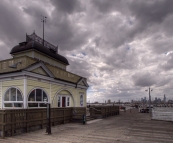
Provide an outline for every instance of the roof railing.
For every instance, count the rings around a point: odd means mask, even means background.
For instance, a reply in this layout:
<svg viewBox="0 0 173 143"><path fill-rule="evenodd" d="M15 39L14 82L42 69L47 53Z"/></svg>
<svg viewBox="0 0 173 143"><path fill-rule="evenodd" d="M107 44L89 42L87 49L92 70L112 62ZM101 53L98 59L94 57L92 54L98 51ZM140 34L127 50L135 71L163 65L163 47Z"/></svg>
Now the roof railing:
<svg viewBox="0 0 173 143"><path fill-rule="evenodd" d="M26 33L26 40L27 42L34 41L38 42L39 44L43 45L43 39L38 36L34 33L30 35L27 35ZM56 53L57 53L58 47L57 45L57 47L48 42L44 40L44 46L50 50Z"/></svg>

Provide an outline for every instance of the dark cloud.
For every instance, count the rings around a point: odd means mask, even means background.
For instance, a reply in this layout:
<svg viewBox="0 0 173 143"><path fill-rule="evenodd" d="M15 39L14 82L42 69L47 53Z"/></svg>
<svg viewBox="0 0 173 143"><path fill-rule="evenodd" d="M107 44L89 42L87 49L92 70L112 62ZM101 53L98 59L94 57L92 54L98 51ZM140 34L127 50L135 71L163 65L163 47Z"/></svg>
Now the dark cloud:
<svg viewBox="0 0 173 143"><path fill-rule="evenodd" d="M108 13L114 11L118 11L122 12L127 10L128 6L127 8L127 4L128 2L127 1L115 0L117 1L113 0L106 0L108 1L100 0L93 0L95 1L91 1L91 2L95 8L96 8L100 11L98 12L104 13Z"/></svg>
<svg viewBox="0 0 173 143"><path fill-rule="evenodd" d="M136 73L136 74L132 76L132 80L133 80L135 86L147 87L152 86L158 82L157 79L158 79L156 75L154 74L152 74L148 72L144 73L140 72L141 73Z"/></svg>
<svg viewBox="0 0 173 143"><path fill-rule="evenodd" d="M69 0L71 1L67 0L52 0L49 2L51 2L53 6L58 10L56 11L61 11L65 13L72 14L72 13L82 11L84 8L79 0Z"/></svg>
<svg viewBox="0 0 173 143"><path fill-rule="evenodd" d="M72 60L72 58L71 57L67 58L69 59L69 63L70 65L67 70L72 72L73 73L74 73L83 77L86 77L87 78L91 76L90 69L91 68L87 61L81 59L80 61L80 58L76 58Z"/></svg>
<svg viewBox="0 0 173 143"><path fill-rule="evenodd" d="M164 69L166 71L173 69L173 54L171 53L168 60L164 63L160 64L160 67Z"/></svg>
<svg viewBox="0 0 173 143"><path fill-rule="evenodd" d="M17 12L14 12L15 7L14 8L12 4L11 6L9 1L4 1L6 2L1 2L0 7L0 19L1 17L0 24L0 29L1 33L0 35L0 39L8 45L13 46L15 42L18 43L18 39L23 39L23 35L25 34L24 30L25 31L24 20L23 22L21 18L18 14L19 10L17 8L15 11ZM10 48L12 47L7 47Z"/></svg>
<svg viewBox="0 0 173 143"><path fill-rule="evenodd" d="M153 1L148 0L142 1L144 0L137 0L139 1L133 0L130 4L129 2L129 7L131 11L132 14L144 24L148 24L159 23L163 22L163 20L173 12L172 5L173 7L173 1L167 0L151 0Z"/></svg>
<svg viewBox="0 0 173 143"><path fill-rule="evenodd" d="M1 30L0 39L0 58L5 59L10 57L9 53L12 47L25 40L26 31L29 35L35 30L37 35L42 37L42 30L41 15L44 15L48 17L45 26L45 39L54 45L59 45L59 53L65 56L69 60L70 64L67 69L72 72L87 78L91 87L88 91L92 90L95 92L88 92L90 98L101 100L104 98L110 98L116 100L120 98L125 99L131 98L130 99L144 96L144 88L150 86L157 88L173 87L172 75L173 69L172 45L173 27L173 1L169 0L105 0L82 1L76 0L44 0L31 1L13 0L15 1L2 0L0 4L0 32ZM156 89L152 94L159 95L164 91L166 95L166 89L159 93Z"/></svg>
<svg viewBox="0 0 173 143"><path fill-rule="evenodd" d="M38 20L38 22L41 22L41 15L47 16L48 15L44 9L43 7L38 8L36 5L31 5L27 7L22 7L23 12L27 13L29 15L33 18Z"/></svg>
<svg viewBox="0 0 173 143"><path fill-rule="evenodd" d="M156 73L152 72L154 73L146 72L137 72L139 73L135 73L132 77L133 82L135 86L146 87L154 86L157 87L165 86L167 84L171 81L171 79L164 75L160 74L160 75Z"/></svg>
<svg viewBox="0 0 173 143"><path fill-rule="evenodd" d="M116 49L108 54L105 59L107 61L105 61L107 65L111 65L113 69L132 69L136 67L138 63L137 57L133 55L137 54L135 53L136 52L132 50L134 49L130 49L130 47L126 45L124 46L123 46L120 48Z"/></svg>

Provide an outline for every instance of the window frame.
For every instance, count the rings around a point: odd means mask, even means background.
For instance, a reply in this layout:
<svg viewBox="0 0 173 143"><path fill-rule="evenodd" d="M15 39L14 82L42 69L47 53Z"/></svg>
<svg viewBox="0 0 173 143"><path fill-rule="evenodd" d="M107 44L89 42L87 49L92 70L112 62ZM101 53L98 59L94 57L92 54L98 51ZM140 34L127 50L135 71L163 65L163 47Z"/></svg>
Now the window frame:
<svg viewBox="0 0 173 143"><path fill-rule="evenodd" d="M23 95L20 89L16 87L12 86L12 87L9 87L5 92L3 96L3 108L10 109L15 108L16 109L20 109L24 108L24 104L23 99L24 101ZM14 101L11 100L11 89L13 89L13 88L17 91L14 92L16 92L15 97L16 100ZM21 95L22 99L23 100L17 101L17 98L18 93L17 95L18 91L17 93L18 90ZM9 93L9 101L5 101L5 97L8 91ZM13 105L17 103L22 104L22 106L20 107L16 107ZM8 104L11 103L12 107L6 107L5 104Z"/></svg>
<svg viewBox="0 0 173 143"><path fill-rule="evenodd" d="M49 97L47 93L44 89L40 88L35 88L31 90L28 95L27 102L27 107L30 108L47 108L47 105L46 104L51 102L49 102ZM37 101L36 95L37 96L36 94L36 90L41 90L41 98L42 100L41 101ZM30 94L34 91L34 101L29 101ZM37 107L29 107L30 102L31 103L35 103L38 104ZM43 97L44 96L43 94L44 92L47 97L47 102L45 103ZM45 106L46 107L41 107L40 104L43 104L44 102Z"/></svg>
<svg viewBox="0 0 173 143"><path fill-rule="evenodd" d="M58 95L57 98L57 107L62 108L62 97L65 97L66 102L65 103L65 107L70 107L71 103L71 102L70 98L71 100L71 95ZM69 102L69 104L67 103ZM59 105L60 102L60 106ZM59 100L60 98L60 101ZM68 100L69 98L69 101ZM64 107L63 106L63 108L64 108Z"/></svg>
<svg viewBox="0 0 173 143"><path fill-rule="evenodd" d="M84 94L83 93L80 93L80 105L81 107L84 107ZM81 97L83 97L81 98ZM81 103L83 103L81 104ZM82 100L81 99L82 99Z"/></svg>

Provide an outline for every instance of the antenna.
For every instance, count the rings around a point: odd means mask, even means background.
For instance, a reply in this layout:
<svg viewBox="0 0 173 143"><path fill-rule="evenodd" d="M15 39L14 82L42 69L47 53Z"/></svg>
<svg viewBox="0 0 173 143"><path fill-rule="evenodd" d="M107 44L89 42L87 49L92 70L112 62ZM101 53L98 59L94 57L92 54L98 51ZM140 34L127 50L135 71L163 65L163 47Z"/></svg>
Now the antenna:
<svg viewBox="0 0 173 143"><path fill-rule="evenodd" d="M46 23L46 18L48 17L41 15L41 21L43 24L43 47L44 45L44 23Z"/></svg>

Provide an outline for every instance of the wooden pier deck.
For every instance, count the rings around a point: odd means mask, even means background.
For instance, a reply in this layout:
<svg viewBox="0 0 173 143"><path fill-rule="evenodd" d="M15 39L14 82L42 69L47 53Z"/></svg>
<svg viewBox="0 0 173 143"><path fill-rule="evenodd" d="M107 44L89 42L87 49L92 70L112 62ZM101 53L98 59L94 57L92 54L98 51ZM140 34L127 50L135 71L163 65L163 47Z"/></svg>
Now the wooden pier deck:
<svg viewBox="0 0 173 143"><path fill-rule="evenodd" d="M60 125L52 127L52 134L48 136L45 132L45 129L35 131L11 137L7 137L4 139L0 139L0 143L57 143L173 143L173 122L169 122L161 121L150 120L149 114L145 113L138 113L138 109L133 109L131 114L129 110L125 112L120 112L120 115L116 116L111 116L107 118L103 119L99 119L92 121L88 122L88 124L84 125L77 123L71 123L63 125Z"/></svg>

